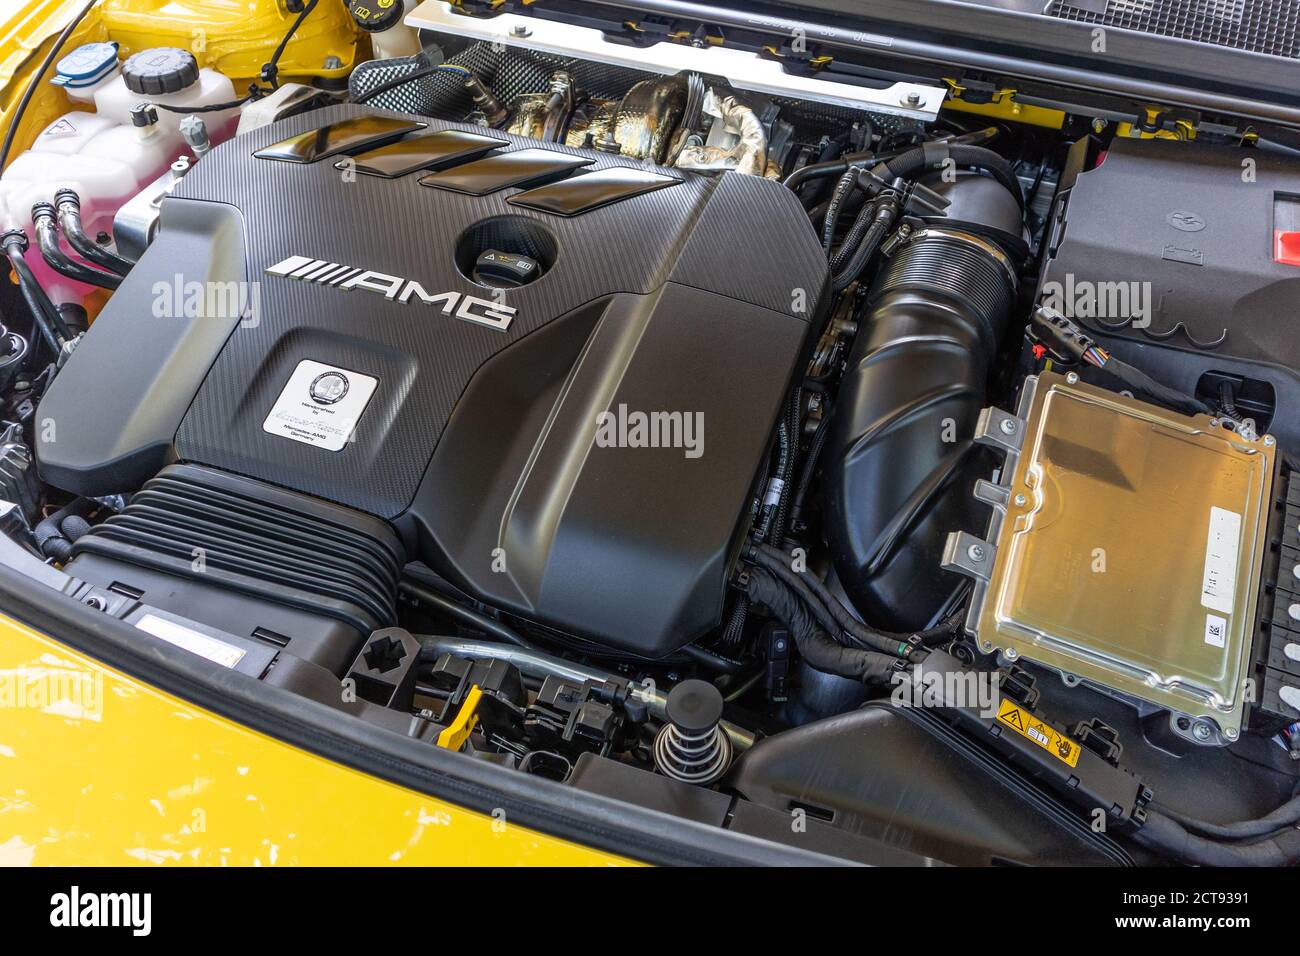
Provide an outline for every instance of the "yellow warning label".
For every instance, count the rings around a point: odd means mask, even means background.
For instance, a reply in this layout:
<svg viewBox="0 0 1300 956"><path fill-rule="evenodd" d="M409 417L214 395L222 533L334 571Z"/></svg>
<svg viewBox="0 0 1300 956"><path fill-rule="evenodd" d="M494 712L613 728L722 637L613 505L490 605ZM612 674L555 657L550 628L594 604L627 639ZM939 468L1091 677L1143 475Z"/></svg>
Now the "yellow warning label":
<svg viewBox="0 0 1300 956"><path fill-rule="evenodd" d="M1035 717L1009 700L1004 698L1000 702L998 720L1035 743L1072 767L1076 768L1081 750L1080 745L1066 737L1054 728Z"/></svg>

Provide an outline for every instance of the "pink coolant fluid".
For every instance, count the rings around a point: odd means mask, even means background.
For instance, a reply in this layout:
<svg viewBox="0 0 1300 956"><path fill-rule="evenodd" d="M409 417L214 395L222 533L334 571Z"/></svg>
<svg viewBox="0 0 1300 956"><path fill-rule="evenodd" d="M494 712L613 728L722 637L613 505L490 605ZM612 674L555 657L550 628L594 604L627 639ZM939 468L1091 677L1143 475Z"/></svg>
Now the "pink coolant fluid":
<svg viewBox="0 0 1300 956"><path fill-rule="evenodd" d="M31 222L31 206L38 201L53 202L56 191L68 187L79 195L83 229L92 239L101 234L111 235L113 218L122 205L163 174L179 158L192 155L178 129L187 109L233 101L236 95L230 80L213 70L194 68L185 88L161 94L136 93L124 80L114 44L90 44L104 62L97 74L78 84L69 80L64 66L78 56L85 62L87 48L80 48L61 61L54 82L63 87L72 109L47 126L28 150L13 159L0 177L0 227L25 229L32 244L25 258L42 286L56 304L81 303L97 288L66 278L47 266L37 249ZM198 114L207 128L210 141L215 145L230 136L238 122L238 108ZM154 109L158 120L145 126L134 125L132 109L144 103L171 106L181 111ZM64 241L63 250L73 259L80 259Z"/></svg>

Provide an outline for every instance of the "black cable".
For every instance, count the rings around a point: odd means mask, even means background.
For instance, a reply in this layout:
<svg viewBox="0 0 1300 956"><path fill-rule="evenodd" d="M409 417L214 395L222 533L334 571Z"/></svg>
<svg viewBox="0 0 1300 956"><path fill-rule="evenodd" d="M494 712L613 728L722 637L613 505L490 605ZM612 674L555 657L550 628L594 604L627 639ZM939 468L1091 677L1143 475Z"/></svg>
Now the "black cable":
<svg viewBox="0 0 1300 956"><path fill-rule="evenodd" d="M453 597L435 590L427 583L419 583L404 578L399 585L400 592L465 624L502 641L526 648L532 649L533 645L507 626L486 615L460 604Z"/></svg>
<svg viewBox="0 0 1300 956"><path fill-rule="evenodd" d="M46 72L77 27L99 0L87 0L87 2L58 36L44 59L30 80L22 96L9 119L8 128L3 142L0 146L0 173L6 168L13 143L28 105Z"/></svg>
<svg viewBox="0 0 1300 956"><path fill-rule="evenodd" d="M802 432L802 393L800 388L796 386L792 393L788 408L787 430L790 437L789 450L785 470L781 477L781 485L769 540L783 546L788 524L791 497L793 492L794 472L799 450L799 437Z"/></svg>
<svg viewBox="0 0 1300 956"><path fill-rule="evenodd" d="M746 621L748 616L749 604L748 598L743 594L738 594L733 603L731 611L723 628L719 641L724 648L733 649L740 646Z"/></svg>
<svg viewBox="0 0 1300 956"><path fill-rule="evenodd" d="M93 241L85 234L80 215L80 201L76 191L65 188L57 191L55 197L59 223L65 237L74 250L84 258L118 275L125 276L133 266L132 262Z"/></svg>
<svg viewBox="0 0 1300 956"><path fill-rule="evenodd" d="M1131 390L1144 395L1155 402L1186 414L1211 413L1211 409L1206 404L1195 398L1162 384L1138 368L1110 355L1102 368L1121 382Z"/></svg>
<svg viewBox="0 0 1300 956"><path fill-rule="evenodd" d="M844 646L834 641L814 622L800 598L773 575L762 568L753 568L748 575L746 589L751 600L766 605L789 630L802 657L808 665L820 671L868 683L888 681L896 671L898 659L874 651Z"/></svg>
<svg viewBox="0 0 1300 956"><path fill-rule="evenodd" d="M1222 414L1234 422L1241 423L1243 418L1237 407L1232 383L1226 379L1220 383L1219 391Z"/></svg>
<svg viewBox="0 0 1300 956"><path fill-rule="evenodd" d="M279 88L278 73L278 64L292 38L307 16L315 9L320 0L310 0L299 13L279 42L267 64L262 67L261 79L270 84L269 90L264 89L254 82L249 87L249 92L244 96L230 101L200 106L178 106L152 102L154 108L173 113L193 114L218 112L236 108Z"/></svg>
<svg viewBox="0 0 1300 956"><path fill-rule="evenodd" d="M308 0L308 2L299 13L276 47L269 62L262 69L262 79L270 84L272 90L278 89L278 64L288 44L305 19L312 13L320 0Z"/></svg>
<svg viewBox="0 0 1300 956"><path fill-rule="evenodd" d="M831 615L839 629L865 646L872 647L888 654L909 659L917 659L925 654L911 643L912 634L888 632L869 627L853 616L823 582L810 572L794 570L793 556L769 545L761 544L750 549L747 556L792 585L795 579L802 583L814 596L819 605Z"/></svg>
<svg viewBox="0 0 1300 956"><path fill-rule="evenodd" d="M843 174L836 183L827 207L822 230L822 242L823 248L829 258L836 230L843 211L844 203L857 184L857 169L850 169Z"/></svg>
<svg viewBox="0 0 1300 956"><path fill-rule="evenodd" d="M32 314L36 326L56 358L61 351L63 343L70 338L65 322L35 278L23 255L28 247L27 235L20 229L13 229L0 237L0 245L8 259L17 278L20 291Z"/></svg>
<svg viewBox="0 0 1300 956"><path fill-rule="evenodd" d="M1159 807L1160 811L1188 830L1198 832L1204 836L1217 839L1234 841L1255 839L1272 835L1281 830L1300 824L1300 796L1296 796L1262 818L1228 824L1216 824L1191 818L1173 811L1166 807Z"/></svg>
<svg viewBox="0 0 1300 956"><path fill-rule="evenodd" d="M712 652L695 644L689 644L681 648L681 652L698 663L718 672L731 675L738 673L742 670L742 664Z"/></svg>
<svg viewBox="0 0 1300 956"><path fill-rule="evenodd" d="M832 261L832 288L837 293L846 288L859 277L878 250L895 222L902 208L901 201L894 195L886 195L864 208L843 246ZM860 238L856 235L863 222Z"/></svg>
<svg viewBox="0 0 1300 956"><path fill-rule="evenodd" d="M805 501L815 474L817 463L829 432L830 409L823 409L823 415L811 441L809 449L804 461L800 476L792 502L790 514L790 531L793 533L798 531Z"/></svg>
<svg viewBox="0 0 1300 956"><path fill-rule="evenodd" d="M155 102L149 102L151 107L168 112L182 114L192 114L218 112L236 108L248 102L260 93L260 89L254 83L248 94L235 100L199 106L176 106Z"/></svg>
<svg viewBox="0 0 1300 956"><path fill-rule="evenodd" d="M1300 829L1291 827L1253 843L1222 843L1191 833L1176 820L1158 811L1148 810L1145 824L1133 834L1136 841L1165 855L1186 863L1205 866L1289 866L1300 862Z"/></svg>

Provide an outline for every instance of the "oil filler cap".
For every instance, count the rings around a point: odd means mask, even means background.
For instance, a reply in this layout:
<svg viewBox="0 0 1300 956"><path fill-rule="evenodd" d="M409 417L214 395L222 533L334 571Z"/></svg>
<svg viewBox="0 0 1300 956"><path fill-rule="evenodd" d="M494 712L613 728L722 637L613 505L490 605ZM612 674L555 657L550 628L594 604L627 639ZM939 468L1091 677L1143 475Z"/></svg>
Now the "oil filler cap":
<svg viewBox="0 0 1300 956"><path fill-rule="evenodd" d="M539 261L528 256L506 252L495 249L488 249L481 253L474 262L473 277L476 282L494 288L512 288L524 285L534 280L540 274Z"/></svg>
<svg viewBox="0 0 1300 956"><path fill-rule="evenodd" d="M137 94L154 95L180 92L197 82L199 75L199 68L195 57L189 52L180 48L162 47L139 52L127 59L122 69L122 76L129 90Z"/></svg>

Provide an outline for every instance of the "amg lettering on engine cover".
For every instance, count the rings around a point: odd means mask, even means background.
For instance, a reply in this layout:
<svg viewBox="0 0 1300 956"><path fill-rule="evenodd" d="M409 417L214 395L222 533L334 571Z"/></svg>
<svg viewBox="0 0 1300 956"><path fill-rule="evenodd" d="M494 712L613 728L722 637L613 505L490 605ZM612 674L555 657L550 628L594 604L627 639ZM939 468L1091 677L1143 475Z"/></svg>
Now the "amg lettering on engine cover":
<svg viewBox="0 0 1300 956"><path fill-rule="evenodd" d="M375 271L370 271L304 256L291 256L267 268L265 273L332 286L344 291L361 289L382 294L386 299L407 303L413 299L440 306L444 314L502 331L507 330L517 310L494 301L456 292L429 293L416 281Z"/></svg>

